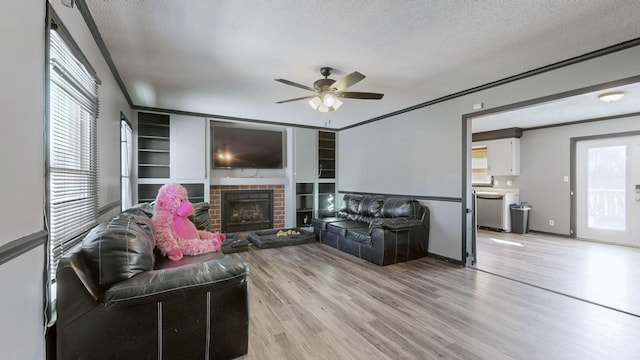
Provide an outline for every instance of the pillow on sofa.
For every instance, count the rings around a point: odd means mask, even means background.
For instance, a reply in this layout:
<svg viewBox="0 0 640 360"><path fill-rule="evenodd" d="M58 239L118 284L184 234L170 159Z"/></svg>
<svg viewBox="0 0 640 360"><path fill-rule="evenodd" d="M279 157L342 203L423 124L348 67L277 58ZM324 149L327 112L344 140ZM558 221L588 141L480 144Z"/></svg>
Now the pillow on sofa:
<svg viewBox="0 0 640 360"><path fill-rule="evenodd" d="M103 287L107 287L117 282L128 279L142 272L152 270L154 266L153 250L155 246L155 240L151 220L142 210L137 211L133 210L120 214L108 222L97 225L83 238L81 250L94 275L94 281Z"/></svg>

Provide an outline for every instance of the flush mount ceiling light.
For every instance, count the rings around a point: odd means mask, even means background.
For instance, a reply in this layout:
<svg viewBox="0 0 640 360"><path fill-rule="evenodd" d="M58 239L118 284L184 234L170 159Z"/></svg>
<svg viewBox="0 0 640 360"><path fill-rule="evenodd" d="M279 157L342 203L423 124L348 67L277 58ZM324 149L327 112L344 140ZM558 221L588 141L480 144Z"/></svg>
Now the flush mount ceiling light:
<svg viewBox="0 0 640 360"><path fill-rule="evenodd" d="M620 91L615 91L617 92L612 92L600 94L598 97L601 101L611 103L619 100L624 96L624 92Z"/></svg>
<svg viewBox="0 0 640 360"><path fill-rule="evenodd" d="M316 92L318 94L303 97L280 101L276 103L283 103L300 100L307 99L310 106L315 110L322 112L336 111L343 103L339 98L378 100L382 98L385 94L362 92L347 92L342 90L355 84L366 77L357 71L347 75L337 81L328 78L331 74L333 69L329 67L323 67L319 70L324 77L324 79L315 80L313 88L283 79L276 79L276 81L292 86Z"/></svg>

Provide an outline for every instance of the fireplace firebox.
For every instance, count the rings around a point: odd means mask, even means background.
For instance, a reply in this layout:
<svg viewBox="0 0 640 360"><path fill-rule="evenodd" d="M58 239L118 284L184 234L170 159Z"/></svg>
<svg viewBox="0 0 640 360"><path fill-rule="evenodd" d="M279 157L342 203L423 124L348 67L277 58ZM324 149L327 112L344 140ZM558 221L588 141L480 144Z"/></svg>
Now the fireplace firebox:
<svg viewBox="0 0 640 360"><path fill-rule="evenodd" d="M221 231L224 233L269 229L273 228L274 209L273 204L273 190L238 190L234 191L221 191L221 205L222 214Z"/></svg>

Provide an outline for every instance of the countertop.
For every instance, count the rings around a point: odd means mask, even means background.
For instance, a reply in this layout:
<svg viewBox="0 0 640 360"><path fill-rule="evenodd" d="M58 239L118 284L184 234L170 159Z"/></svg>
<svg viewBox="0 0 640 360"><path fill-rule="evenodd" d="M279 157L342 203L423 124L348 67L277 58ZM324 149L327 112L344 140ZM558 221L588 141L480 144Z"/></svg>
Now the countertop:
<svg viewBox="0 0 640 360"><path fill-rule="evenodd" d="M473 191L474 189L478 195L482 193L487 194L512 194L519 195L519 189L517 188L503 188L483 187L473 187Z"/></svg>

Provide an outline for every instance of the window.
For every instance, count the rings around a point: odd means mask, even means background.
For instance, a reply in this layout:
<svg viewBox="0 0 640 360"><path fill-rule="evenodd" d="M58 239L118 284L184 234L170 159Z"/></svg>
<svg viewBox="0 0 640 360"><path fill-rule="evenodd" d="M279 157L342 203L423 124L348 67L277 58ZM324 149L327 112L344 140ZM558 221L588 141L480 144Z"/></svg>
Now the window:
<svg viewBox="0 0 640 360"><path fill-rule="evenodd" d="M472 185L492 185L493 181L492 177L489 173L488 156L487 146L472 147Z"/></svg>
<svg viewBox="0 0 640 360"><path fill-rule="evenodd" d="M97 139L96 122L98 114L98 87L99 81L75 44L61 27L53 24L49 34L49 57L48 160L48 209L50 277L54 283L58 261L63 254L80 241L80 236L97 223Z"/></svg>
<svg viewBox="0 0 640 360"><path fill-rule="evenodd" d="M121 206L123 210L129 208L133 205L132 182L132 177L131 177L133 162L133 131L127 119L121 114L121 192Z"/></svg>

